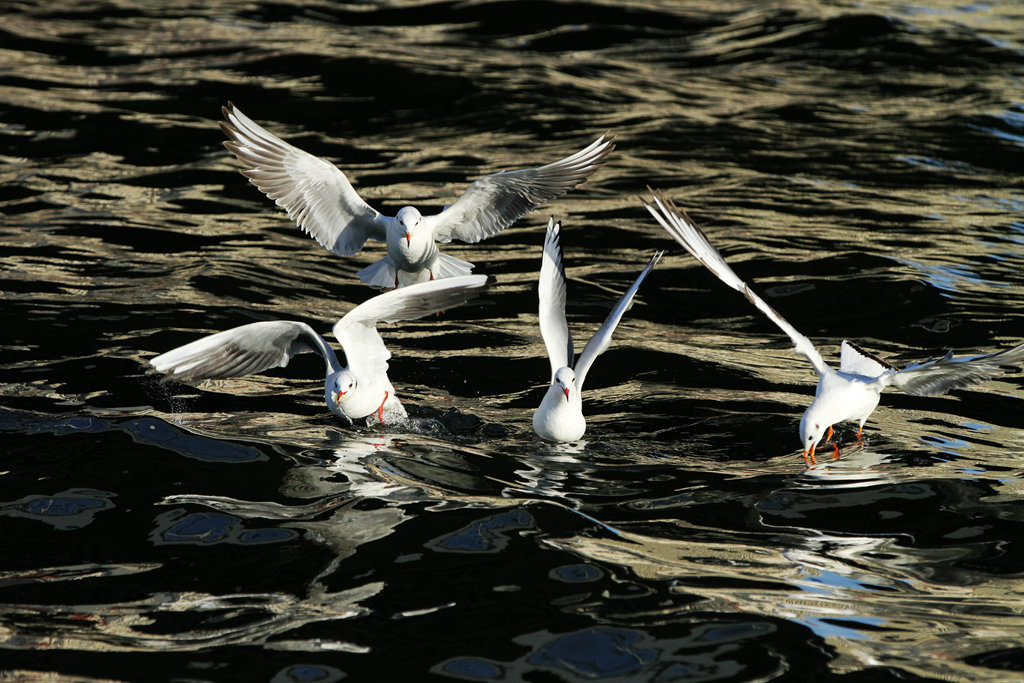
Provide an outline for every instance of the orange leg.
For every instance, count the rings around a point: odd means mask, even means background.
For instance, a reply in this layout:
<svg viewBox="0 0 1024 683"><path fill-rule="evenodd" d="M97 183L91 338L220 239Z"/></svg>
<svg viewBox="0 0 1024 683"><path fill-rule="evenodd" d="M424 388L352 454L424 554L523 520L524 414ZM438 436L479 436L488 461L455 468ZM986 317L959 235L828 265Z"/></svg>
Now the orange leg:
<svg viewBox="0 0 1024 683"><path fill-rule="evenodd" d="M389 395L389 392L385 391L385 396L382 402L378 408L376 412L377 412L378 419L381 424L384 424L383 411L384 405L388 399Z"/></svg>
<svg viewBox="0 0 1024 683"><path fill-rule="evenodd" d="M394 288L398 288L399 284L399 279L397 274L396 272Z"/></svg>
<svg viewBox="0 0 1024 683"><path fill-rule="evenodd" d="M856 434L857 442L863 444L862 434L863 426L864 425L860 425Z"/></svg>
<svg viewBox="0 0 1024 683"><path fill-rule="evenodd" d="M825 443L829 443L832 439L834 434L833 426L830 425L828 428L827 434L825 439Z"/></svg>
<svg viewBox="0 0 1024 683"><path fill-rule="evenodd" d="M833 454L833 459L839 459L840 455L840 453L839 448L837 444L833 444L834 451Z"/></svg>
<svg viewBox="0 0 1024 683"><path fill-rule="evenodd" d="M814 453L815 451L815 446L812 445L811 447L803 452L804 461L807 466L811 466L816 465L816 461Z"/></svg>

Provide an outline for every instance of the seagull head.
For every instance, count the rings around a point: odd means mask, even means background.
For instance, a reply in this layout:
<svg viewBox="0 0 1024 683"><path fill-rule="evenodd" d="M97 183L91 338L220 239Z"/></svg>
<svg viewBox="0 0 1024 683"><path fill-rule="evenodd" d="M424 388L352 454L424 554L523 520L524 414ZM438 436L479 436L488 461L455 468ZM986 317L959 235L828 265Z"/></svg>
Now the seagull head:
<svg viewBox="0 0 1024 683"><path fill-rule="evenodd" d="M411 206L406 206L399 210L396 216L397 223L407 242L407 246L411 246L411 242L412 230L420 223L422 216L420 212L415 208Z"/></svg>
<svg viewBox="0 0 1024 683"><path fill-rule="evenodd" d="M329 383L329 391L330 401L334 407L340 407L341 403L350 398L356 387L356 381L354 376L347 370L343 370L334 377L333 381Z"/></svg>
<svg viewBox="0 0 1024 683"><path fill-rule="evenodd" d="M570 399L571 392L575 391L575 375L572 369L566 367L562 367L556 371L554 378L553 384L558 386L563 392L567 401Z"/></svg>
<svg viewBox="0 0 1024 683"><path fill-rule="evenodd" d="M804 455L805 459L809 456L813 457L816 446L830 425L818 415L813 403L804 413L801 419L800 426L800 436L804 451Z"/></svg>

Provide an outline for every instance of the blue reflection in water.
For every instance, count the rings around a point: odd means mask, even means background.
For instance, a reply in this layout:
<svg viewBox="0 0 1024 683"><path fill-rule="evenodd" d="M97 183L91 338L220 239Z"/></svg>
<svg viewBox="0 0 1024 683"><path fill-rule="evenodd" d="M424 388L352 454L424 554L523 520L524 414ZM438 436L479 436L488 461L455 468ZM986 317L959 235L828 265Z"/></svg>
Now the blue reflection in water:
<svg viewBox="0 0 1024 683"><path fill-rule="evenodd" d="M75 488L51 495L30 495L14 501L0 502L0 515L35 519L49 524L59 530L78 529L91 523L97 512L115 507L111 499L117 494L110 492L84 488Z"/></svg>
<svg viewBox="0 0 1024 683"><path fill-rule="evenodd" d="M862 625L876 628L886 623L886 619L874 617L819 618L819 617L795 620L812 629L817 634L823 638L841 638L849 640L869 640L873 636L858 629L857 625Z"/></svg>
<svg viewBox="0 0 1024 683"><path fill-rule="evenodd" d="M429 541L426 546L440 552L469 553L487 553L500 551L507 545L508 539L505 533L514 530L534 528L534 519L526 510L515 509L492 515L476 521L454 532Z"/></svg>
<svg viewBox="0 0 1024 683"><path fill-rule="evenodd" d="M248 545L280 542L294 539L298 534L293 529L280 528L245 529L240 517L220 512L201 512L188 514L182 518L185 510L173 510L157 517L157 527L150 535L150 540L158 545L175 544L210 545L224 542Z"/></svg>
<svg viewBox="0 0 1024 683"><path fill-rule="evenodd" d="M596 581L600 579L604 576L604 572L599 568L589 564L575 564L571 565L566 565L552 569L549 573L549 577L555 580L567 583L583 583Z"/></svg>
<svg viewBox="0 0 1024 683"><path fill-rule="evenodd" d="M290 666L280 671L271 679L269 683L333 683L345 677L345 673L335 668L331 667L313 664L300 664Z"/></svg>
<svg viewBox="0 0 1024 683"><path fill-rule="evenodd" d="M433 669L438 673L466 680L477 681L499 680L504 678L504 668L498 664L485 659L472 657L459 657L443 662Z"/></svg>
<svg viewBox="0 0 1024 683"><path fill-rule="evenodd" d="M209 462L249 462L268 459L256 448L193 434L162 420L151 417L136 418L119 423L101 418L82 416L41 416L0 409L0 430L18 431L29 434L50 433L60 436L81 433L92 433L108 431L125 431L137 443L149 444L170 450L187 457Z"/></svg>
<svg viewBox="0 0 1024 683"><path fill-rule="evenodd" d="M209 462L250 462L267 458L256 448L196 435L179 429L164 421L148 417L123 422L120 428L129 433L136 442L151 444L171 450L187 457Z"/></svg>
<svg viewBox="0 0 1024 683"><path fill-rule="evenodd" d="M643 639L644 635L636 631L605 627L597 627L565 635L555 639L546 644L528 659L531 664L567 670L577 675L589 678L605 678L634 673L657 660L657 650L634 648L635 643Z"/></svg>

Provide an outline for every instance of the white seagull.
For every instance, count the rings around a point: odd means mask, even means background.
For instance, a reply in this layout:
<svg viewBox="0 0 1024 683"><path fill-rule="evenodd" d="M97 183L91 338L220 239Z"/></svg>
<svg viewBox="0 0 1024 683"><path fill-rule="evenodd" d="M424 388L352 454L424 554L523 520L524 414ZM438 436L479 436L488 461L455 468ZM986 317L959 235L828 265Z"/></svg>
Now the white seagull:
<svg viewBox="0 0 1024 683"><path fill-rule="evenodd" d="M816 464L815 449L825 432L832 437L832 425L844 421L858 421L857 439L861 440L863 425L879 403L881 391L891 385L915 396L935 395L983 382L1024 363L1024 343L1009 349L985 355L954 358L951 352L941 359L911 364L901 370L866 352L850 341L844 340L841 345L840 368L836 371L826 364L809 339L795 329L741 280L684 211L678 210L662 193L653 191L653 200L643 202L650 213L683 247L723 282L742 294L791 338L796 353L805 357L811 362L819 377L814 400L801 417L800 434L806 464ZM834 454L838 458L838 445Z"/></svg>
<svg viewBox="0 0 1024 683"><path fill-rule="evenodd" d="M577 153L544 166L497 173L480 178L471 184L454 203L435 215L424 216L413 206L402 207L394 217L382 215L360 197L343 172L330 162L303 151L279 139L229 103L223 110L222 131L231 139L223 144L248 167L241 172L261 191L286 210L290 217L322 246L341 256L356 254L370 238L387 242L387 256L358 272L360 279L370 287L387 288L403 286L417 282L469 274L474 264L441 253L434 241L445 243L455 240L474 243L498 233L534 208L575 188L597 170L614 147L611 136L605 135Z"/></svg>
<svg viewBox="0 0 1024 683"><path fill-rule="evenodd" d="M377 295L348 312L333 326L333 333L345 353L347 367L342 367L329 344L306 323L279 320L251 323L202 338L151 359L149 364L159 372L169 373L168 378L187 381L238 377L277 367L284 367L297 352L318 352L326 362L325 401L331 412L353 421L376 413L378 421L404 419L406 414L387 375L389 353L376 328L377 323L416 319L463 304L481 293L490 284L486 275L469 275L418 284Z"/></svg>
<svg viewBox="0 0 1024 683"><path fill-rule="evenodd" d="M656 252L638 277L613 308L602 325L587 343L573 369L574 349L565 314L566 290L566 279L559 240L561 225L552 218L549 222L544 245L538 288L539 304L539 322L542 336L548 352L552 373L551 384L532 420L535 433L544 440L556 442L569 442L579 440L586 431L586 421L582 412L582 390L587 373L595 359L608 348L614 331L633 299L640 285L659 260L663 252Z"/></svg>

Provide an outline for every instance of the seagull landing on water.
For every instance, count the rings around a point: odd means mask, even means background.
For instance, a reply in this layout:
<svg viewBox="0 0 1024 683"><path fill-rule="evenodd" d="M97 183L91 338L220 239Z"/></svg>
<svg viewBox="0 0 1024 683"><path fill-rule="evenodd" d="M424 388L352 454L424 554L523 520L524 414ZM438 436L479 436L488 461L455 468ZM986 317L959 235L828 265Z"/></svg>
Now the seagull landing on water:
<svg viewBox="0 0 1024 683"><path fill-rule="evenodd" d="M796 352L809 360L819 375L815 398L801 418L800 434L805 462L810 465L816 464L815 449L825 432L832 437L832 425L844 421L858 421L857 439L861 440L863 425L879 403L881 391L891 385L917 396L934 395L980 383L1003 373L1006 368L1019 367L1024 361L1024 344L992 354L954 358L951 353L940 359L911 364L901 370L883 361L845 340L841 343L840 368L837 372L826 364L809 339L797 331L738 277L685 212L679 210L659 192L653 192L653 199L644 203L649 212L683 247L723 282L740 292L791 338ZM838 445L834 454L838 458Z"/></svg>
<svg viewBox="0 0 1024 683"><path fill-rule="evenodd" d="M611 135L602 136L582 151L544 166L491 174L474 181L455 202L436 215L424 216L413 206L405 206L393 217L381 215L360 197L342 171L329 162L290 145L260 126L230 103L222 109L225 120L219 124L229 139L224 146L248 167L241 172L267 196L281 206L298 225L324 247L341 256L356 254L370 238L386 242L387 256L357 273L364 283L375 288L393 288L424 281L469 274L474 264L440 253L435 242L447 243L453 240L475 243L498 233L541 204L563 195L583 182L602 165L614 146Z"/></svg>
<svg viewBox="0 0 1024 683"><path fill-rule="evenodd" d="M542 336L548 352L552 374L551 384L532 420L535 433L544 440L556 442L567 442L579 440L586 431L586 422L582 412L582 391L587 372L595 359L608 348L614 331L643 281L659 260L663 252L656 252L642 272L613 308L603 324L587 343L573 369L574 350L565 315L566 281L561 249L559 241L561 225L552 218L549 222L544 245L538 288L539 304L539 322Z"/></svg>
<svg viewBox="0 0 1024 683"><path fill-rule="evenodd" d="M345 353L347 367L342 367L327 341L305 323L279 320L252 323L205 337L151 359L149 364L158 371L168 373L168 378L187 381L239 377L275 367L285 367L296 353L309 351L319 353L326 362L325 402L332 412L351 421L376 414L378 421L404 419L406 414L387 375L389 353L376 329L377 323L416 319L461 305L484 291L490 282L486 275L468 275L414 285L375 296L347 313L333 326L333 332Z"/></svg>

